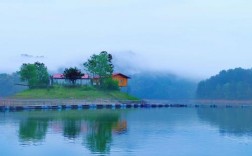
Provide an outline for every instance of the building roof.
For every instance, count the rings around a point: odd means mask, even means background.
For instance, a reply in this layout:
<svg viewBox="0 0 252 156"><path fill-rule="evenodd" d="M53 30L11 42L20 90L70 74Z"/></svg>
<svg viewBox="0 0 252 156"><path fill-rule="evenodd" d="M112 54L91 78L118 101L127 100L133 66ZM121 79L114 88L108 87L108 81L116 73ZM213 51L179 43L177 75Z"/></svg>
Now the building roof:
<svg viewBox="0 0 252 156"><path fill-rule="evenodd" d="M121 73L113 73L112 77L113 76L115 76L119 75L128 79L130 79L130 77L125 75Z"/></svg>
<svg viewBox="0 0 252 156"><path fill-rule="evenodd" d="M62 74L53 74L52 77L54 79L65 79L65 76ZM82 79L89 79L89 75L88 74L84 74L81 78Z"/></svg>
<svg viewBox="0 0 252 156"><path fill-rule="evenodd" d="M65 79L65 76L62 74L56 73L58 74L53 74L52 77L54 79ZM119 75L128 79L130 79L130 77L125 75L121 73L113 73L112 76L116 76ZM91 78L88 74L84 74L81 78L82 79L87 79ZM92 77L95 79L99 79L101 77L97 76Z"/></svg>
<svg viewBox="0 0 252 156"><path fill-rule="evenodd" d="M121 73L114 73L113 72L112 77L119 75L128 79L130 79L130 77L125 75ZM96 79L99 79L101 77L97 75L92 78Z"/></svg>
<svg viewBox="0 0 252 156"><path fill-rule="evenodd" d="M55 74L51 76L53 77L51 78L56 79L64 79L65 78L63 74Z"/></svg>
<svg viewBox="0 0 252 156"><path fill-rule="evenodd" d="M80 78L85 79L89 79L89 75L87 74L85 74Z"/></svg>

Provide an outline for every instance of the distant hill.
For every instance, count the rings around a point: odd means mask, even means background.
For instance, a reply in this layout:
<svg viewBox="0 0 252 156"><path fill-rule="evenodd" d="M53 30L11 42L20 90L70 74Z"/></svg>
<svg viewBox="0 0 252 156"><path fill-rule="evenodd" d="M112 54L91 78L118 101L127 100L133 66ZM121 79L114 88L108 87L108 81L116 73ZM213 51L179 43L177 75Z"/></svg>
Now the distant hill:
<svg viewBox="0 0 252 156"><path fill-rule="evenodd" d="M231 100L234 99L241 100L252 99L252 70L248 69L236 68L237 69L224 70L222 71L218 74L206 80L202 81L198 84L197 90L196 92L197 98L204 99L227 99Z"/></svg>
<svg viewBox="0 0 252 156"><path fill-rule="evenodd" d="M16 73L11 74L7 74L3 73L4 74L0 74L0 97L4 97L13 95L25 89L26 89L26 87L20 86L15 85L15 84L20 83L19 75Z"/></svg>
<svg viewBox="0 0 252 156"><path fill-rule="evenodd" d="M197 85L197 83L171 74L155 72L145 72L143 73L135 74L131 76L133 78L129 80L129 86L127 90L127 92L133 95L143 99L189 99L194 98Z"/></svg>

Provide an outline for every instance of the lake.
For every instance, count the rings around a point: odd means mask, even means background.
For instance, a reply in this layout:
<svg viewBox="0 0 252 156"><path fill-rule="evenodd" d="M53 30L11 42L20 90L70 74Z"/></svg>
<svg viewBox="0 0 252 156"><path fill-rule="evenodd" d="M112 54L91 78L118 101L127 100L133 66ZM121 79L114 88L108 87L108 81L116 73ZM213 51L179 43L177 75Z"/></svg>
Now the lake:
<svg viewBox="0 0 252 156"><path fill-rule="evenodd" d="M54 110L29 111L11 112L0 112L0 151L2 156L26 156L30 155L43 156L71 156L94 155L121 155L125 156L136 155L167 155L186 156L190 155L197 156L205 156L226 155L230 156L245 155L252 155L252 107L240 108L198 108L190 107L188 108L147 108L112 110L107 109L95 110L66 110L62 111Z"/></svg>

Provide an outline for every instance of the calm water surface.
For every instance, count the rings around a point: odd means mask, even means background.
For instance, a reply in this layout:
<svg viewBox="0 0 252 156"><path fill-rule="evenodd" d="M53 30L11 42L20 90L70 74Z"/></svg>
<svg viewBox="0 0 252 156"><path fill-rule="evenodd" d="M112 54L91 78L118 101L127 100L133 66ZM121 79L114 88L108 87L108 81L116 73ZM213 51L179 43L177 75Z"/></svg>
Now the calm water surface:
<svg viewBox="0 0 252 156"><path fill-rule="evenodd" d="M72 156L95 155L123 155L127 156L134 155L168 155L185 156L192 155L205 156L226 155L230 156L245 155L252 155L252 108L162 108L158 109L136 109L114 110L77 110L55 111L40 111L0 112L0 156L27 156L31 155L38 156Z"/></svg>

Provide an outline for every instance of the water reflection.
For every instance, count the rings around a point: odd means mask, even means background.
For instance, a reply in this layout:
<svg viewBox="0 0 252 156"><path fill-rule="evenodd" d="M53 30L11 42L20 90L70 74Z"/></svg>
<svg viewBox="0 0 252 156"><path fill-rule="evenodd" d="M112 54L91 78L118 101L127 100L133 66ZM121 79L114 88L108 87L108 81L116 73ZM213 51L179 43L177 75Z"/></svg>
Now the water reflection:
<svg viewBox="0 0 252 156"><path fill-rule="evenodd" d="M46 135L48 127L48 121L47 119L35 118L27 118L29 119L20 121L19 128L19 137L21 142L25 142L29 141L36 142L40 141L44 139Z"/></svg>
<svg viewBox="0 0 252 156"><path fill-rule="evenodd" d="M73 139L77 138L80 134L81 130L81 121L79 120L73 119L69 118L71 119L65 119L63 122L63 135L69 139Z"/></svg>
<svg viewBox="0 0 252 156"><path fill-rule="evenodd" d="M185 155L205 155L206 152L210 155L215 155L222 152L222 155L238 155L242 151L249 151L251 156L252 150L252 142L251 138L252 132L252 108L158 108L156 109L149 109L101 110L77 110L55 111L36 111L10 112L0 113L0 132L1 155L19 155L23 156L30 155L36 155L36 152L42 155L90 155L94 154L99 155L176 155L179 153L185 153ZM233 135L227 138L226 135Z"/></svg>
<svg viewBox="0 0 252 156"><path fill-rule="evenodd" d="M252 109L250 108L199 108L197 111L198 117L202 120L207 122L214 126L216 126L219 128L219 132L224 135L233 135L240 136L247 135L251 136L252 134Z"/></svg>
<svg viewBox="0 0 252 156"><path fill-rule="evenodd" d="M119 135L125 133L127 129L127 122L121 118L121 113L116 110L111 111L109 110L83 111L74 111L71 110L67 111L61 111L63 112L52 111L44 112L46 111L24 112L17 112L12 114L12 117L19 120L19 141L23 144L42 142L45 138L50 128L53 132L60 133L66 138L70 140L79 139L83 139L83 146L87 147L92 153L100 153L102 154L109 153L111 147L113 134Z"/></svg>
<svg viewBox="0 0 252 156"><path fill-rule="evenodd" d="M94 121L88 123L88 133L86 138L87 142L86 144L89 149L94 153L98 152L101 153L108 153L110 150L110 148L112 140L112 131L114 126L118 123L119 117L118 115L109 115L105 114L105 115L98 116Z"/></svg>
<svg viewBox="0 0 252 156"><path fill-rule="evenodd" d="M111 147L113 136L123 134L127 131L127 121L121 118L122 112L114 110L78 111L69 110L60 112L54 111L50 111L46 112L42 111L30 112L19 112L13 114L14 118L19 120L19 140L21 143L40 142L44 141L48 131L48 129L52 129L54 132L62 134L62 136L70 140L79 139L83 140L83 146L88 147L92 153L108 153ZM227 135L234 135L239 136L248 135L252 136L252 108L197 108L197 114L199 119L218 128L220 134ZM176 121L177 122L184 119L181 116L170 121L171 116L168 119L164 113L164 116L157 120L171 123ZM155 122L158 116L152 117L148 120L148 113L143 121L147 120ZM184 109L190 111L189 116L194 116L195 112L187 109ZM170 115L178 111L174 110L169 113ZM141 112L143 116L145 112Z"/></svg>

